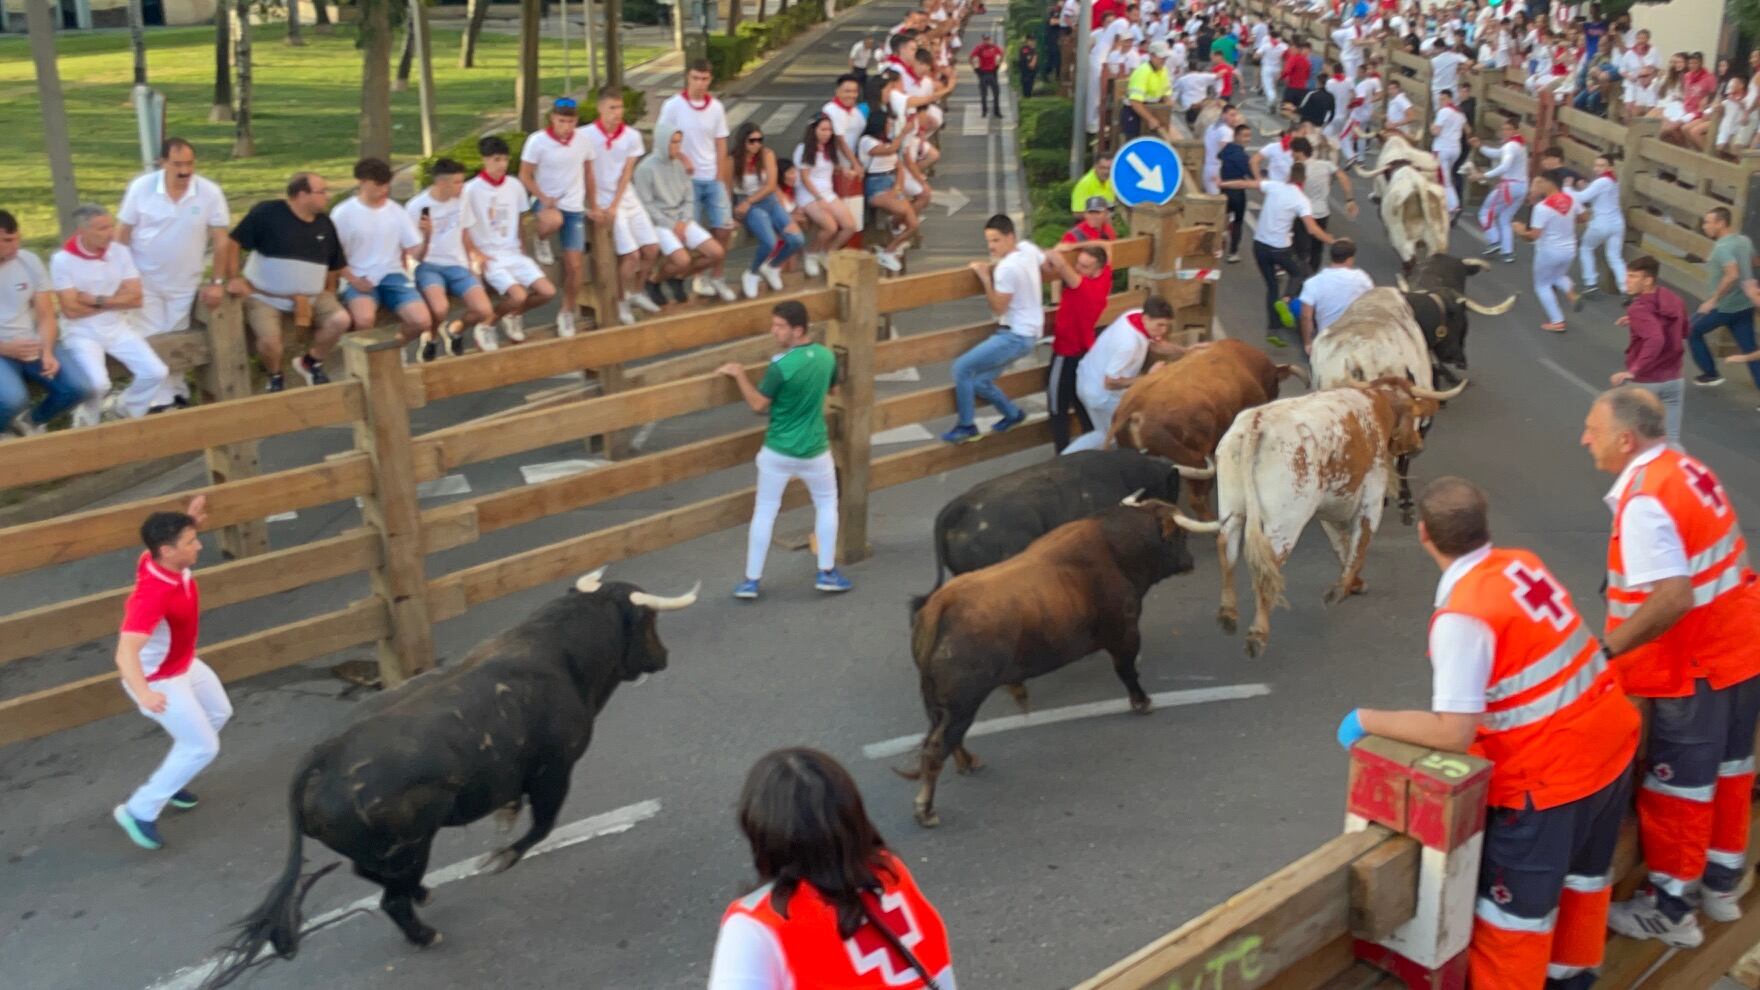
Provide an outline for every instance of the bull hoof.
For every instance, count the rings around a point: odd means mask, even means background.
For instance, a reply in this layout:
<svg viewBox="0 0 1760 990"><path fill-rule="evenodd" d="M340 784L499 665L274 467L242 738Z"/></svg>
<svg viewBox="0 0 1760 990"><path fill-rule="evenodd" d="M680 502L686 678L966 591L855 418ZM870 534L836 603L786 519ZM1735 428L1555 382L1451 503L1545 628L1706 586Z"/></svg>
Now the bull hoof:
<svg viewBox="0 0 1760 990"><path fill-rule="evenodd" d="M413 931L406 931L406 938L414 946L424 949L430 948L438 944L444 939L439 931L418 923Z"/></svg>
<svg viewBox="0 0 1760 990"><path fill-rule="evenodd" d="M1238 615L1231 610L1219 610L1217 617L1218 623L1223 632L1231 635L1236 633L1238 628Z"/></svg>
<svg viewBox="0 0 1760 990"><path fill-rule="evenodd" d="M1130 706L1133 713L1139 715L1145 715L1150 714L1153 710L1153 705L1152 701L1149 697L1145 696L1144 697L1131 699Z"/></svg>
<svg viewBox="0 0 1760 990"><path fill-rule="evenodd" d="M892 767L892 771L903 779L914 781L921 779L921 772L920 768L904 768Z"/></svg>
<svg viewBox="0 0 1760 990"><path fill-rule="evenodd" d="M521 854L510 847L498 851L488 863L487 872L494 873L504 872L520 860Z"/></svg>
<svg viewBox="0 0 1760 990"><path fill-rule="evenodd" d="M426 940L418 943L423 949L431 948L440 944L443 940L443 934L435 930L430 930L427 934Z"/></svg>
<svg viewBox="0 0 1760 990"><path fill-rule="evenodd" d="M934 828L939 826L941 822L937 813L930 809L917 808L914 815L917 824L924 828Z"/></svg>
<svg viewBox="0 0 1760 990"><path fill-rule="evenodd" d="M1268 637L1255 633L1250 633L1247 638L1245 649L1249 658L1257 658L1266 650Z"/></svg>
<svg viewBox="0 0 1760 990"><path fill-rule="evenodd" d="M426 906L432 901L433 895L433 890L424 886L419 888L415 898L415 903L419 906Z"/></svg>
<svg viewBox="0 0 1760 990"><path fill-rule="evenodd" d="M968 751L961 750L956 756L956 771L963 775L968 775L985 769L986 764L980 757Z"/></svg>

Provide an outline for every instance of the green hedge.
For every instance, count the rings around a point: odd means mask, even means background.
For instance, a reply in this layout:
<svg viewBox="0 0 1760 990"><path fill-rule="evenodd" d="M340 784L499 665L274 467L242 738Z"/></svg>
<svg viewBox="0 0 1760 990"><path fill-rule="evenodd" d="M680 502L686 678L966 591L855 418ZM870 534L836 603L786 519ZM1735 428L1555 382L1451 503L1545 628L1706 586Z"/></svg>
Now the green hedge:
<svg viewBox="0 0 1760 990"><path fill-rule="evenodd" d="M762 23L752 20L742 21L731 35L709 35L707 55L716 82L728 81L736 77L757 58L783 45L813 25L826 20L823 0L801 0L785 11L769 16Z"/></svg>
<svg viewBox="0 0 1760 990"><path fill-rule="evenodd" d="M472 173L482 164L477 148L481 134L463 139L448 147L441 149L433 156L421 159L416 165L416 178L419 187L426 187L431 181L433 163L440 158L451 158L460 162ZM639 124L644 116L646 95L640 90L624 87L625 121L632 125ZM517 131L499 133L509 146L513 160L509 171L517 171L519 157L526 135ZM593 92L580 100L580 118L584 126L597 116L597 93Z"/></svg>
<svg viewBox="0 0 1760 990"><path fill-rule="evenodd" d="M1031 148L1068 150L1071 142L1075 116L1073 101L1054 96L1032 98L1021 101L1018 132L1025 146Z"/></svg>
<svg viewBox="0 0 1760 990"><path fill-rule="evenodd" d="M1067 149L1057 150L1051 149L1029 148L1022 152L1022 161L1029 186L1036 188L1049 185L1067 180L1069 167L1069 153Z"/></svg>

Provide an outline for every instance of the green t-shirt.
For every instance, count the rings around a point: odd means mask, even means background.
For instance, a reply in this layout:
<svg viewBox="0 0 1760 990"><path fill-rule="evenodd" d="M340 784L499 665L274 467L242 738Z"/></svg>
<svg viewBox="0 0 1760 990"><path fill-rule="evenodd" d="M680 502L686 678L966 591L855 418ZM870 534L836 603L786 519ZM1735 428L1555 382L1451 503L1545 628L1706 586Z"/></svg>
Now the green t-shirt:
<svg viewBox="0 0 1760 990"><path fill-rule="evenodd" d="M1221 51L1225 59L1231 66L1238 62L1238 42L1233 34L1225 34L1214 40L1211 46L1211 52Z"/></svg>
<svg viewBox="0 0 1760 990"><path fill-rule="evenodd" d="M835 359L831 351L821 344L809 343L797 346L773 358L758 388L771 402L765 446L779 454L802 459L815 457L827 450L829 445L824 409L824 400L832 383L835 371Z"/></svg>
<svg viewBox="0 0 1760 990"><path fill-rule="evenodd" d="M1725 313L1737 313L1753 308L1742 287L1742 283L1753 277L1753 265L1754 245L1747 236L1739 234L1729 234L1715 242L1707 264L1709 272L1708 291L1715 291L1729 262L1737 264L1738 279L1735 285L1716 302L1716 310Z"/></svg>

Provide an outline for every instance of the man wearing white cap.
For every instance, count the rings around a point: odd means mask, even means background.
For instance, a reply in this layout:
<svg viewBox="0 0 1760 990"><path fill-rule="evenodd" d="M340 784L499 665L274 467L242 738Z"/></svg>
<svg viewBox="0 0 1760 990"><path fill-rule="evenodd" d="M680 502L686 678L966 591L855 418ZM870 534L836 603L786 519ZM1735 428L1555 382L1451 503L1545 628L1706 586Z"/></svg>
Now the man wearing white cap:
<svg viewBox="0 0 1760 990"><path fill-rule="evenodd" d="M1151 121L1150 126L1155 127L1148 106L1167 106L1172 89L1172 85L1167 68L1170 51L1165 43L1157 41L1149 45L1147 62L1137 66L1130 74L1127 87L1127 107L1121 117L1121 127L1127 139L1137 137L1142 132L1145 119Z"/></svg>

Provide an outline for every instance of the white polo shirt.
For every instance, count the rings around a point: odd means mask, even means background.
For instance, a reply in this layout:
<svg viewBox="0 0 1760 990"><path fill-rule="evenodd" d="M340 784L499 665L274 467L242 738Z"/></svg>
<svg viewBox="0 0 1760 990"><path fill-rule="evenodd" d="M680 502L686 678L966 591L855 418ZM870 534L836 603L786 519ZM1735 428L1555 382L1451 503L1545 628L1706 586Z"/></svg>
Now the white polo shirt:
<svg viewBox="0 0 1760 990"><path fill-rule="evenodd" d="M0 263L0 341L39 340L36 324L35 299L38 294L49 291L50 282L47 271L36 255L22 248L12 259Z"/></svg>
<svg viewBox="0 0 1760 990"><path fill-rule="evenodd" d="M682 92L664 100L656 126L670 124L683 135L683 150L691 165L692 178L700 182L719 179L720 160L715 141L729 137L729 132L724 105L711 94L707 94L703 103L694 103Z"/></svg>
<svg viewBox="0 0 1760 990"><path fill-rule="evenodd" d="M1255 240L1274 248L1287 248L1291 245L1293 227L1303 217L1311 217L1313 212L1307 196L1301 188L1283 181L1265 181L1260 184L1263 199L1256 227Z"/></svg>
<svg viewBox="0 0 1760 990"><path fill-rule="evenodd" d="M1290 167L1293 163L1293 155L1284 146L1281 139L1264 146L1260 151L1264 159L1264 177L1277 182L1286 182L1289 175Z"/></svg>
<svg viewBox="0 0 1760 990"><path fill-rule="evenodd" d="M1036 342L1043 334L1044 312L1043 308L1041 267L1044 262L1043 252L1031 242L1021 240L1013 251L994 264L992 278L995 291L1011 295L1007 311L999 320L1014 333Z"/></svg>
<svg viewBox="0 0 1760 990"><path fill-rule="evenodd" d="M1178 77L1173 83L1178 103L1182 109L1189 109L1204 100L1217 80L1216 74L1208 72L1188 72Z"/></svg>
<svg viewBox="0 0 1760 990"><path fill-rule="evenodd" d="M1433 140L1433 149L1452 149L1458 153L1462 145L1462 139L1467 120L1463 113L1454 106L1445 104L1436 111L1435 124L1438 131Z"/></svg>
<svg viewBox="0 0 1760 990"><path fill-rule="evenodd" d="M466 183L463 196L469 217L465 222L478 249L491 258L520 256L524 253L519 230L520 218L527 208L529 197L525 189L514 176L508 175L497 185L480 173Z"/></svg>
<svg viewBox="0 0 1760 990"><path fill-rule="evenodd" d="M645 144L640 132L626 124L609 134L595 122L577 132L577 139L584 139L594 146L589 160L594 180L595 208L609 209L627 163L645 154ZM634 192L633 181L618 206L620 212L640 211L642 207Z"/></svg>
<svg viewBox="0 0 1760 990"><path fill-rule="evenodd" d="M405 274L404 249L418 248L422 242L420 232L405 210L389 198L377 208L368 206L356 195L332 210L330 216L339 236L348 264L347 270L377 286L390 274Z"/></svg>
<svg viewBox="0 0 1760 990"><path fill-rule="evenodd" d="M1577 248L1576 231L1576 221L1582 209L1568 193L1561 192L1534 205L1531 212L1530 224L1541 233L1535 244L1537 250L1553 253L1575 253Z"/></svg>
<svg viewBox="0 0 1760 990"><path fill-rule="evenodd" d="M1397 92L1389 99L1385 114L1385 121L1388 127L1397 130L1403 129L1409 124L1413 104L1409 97L1403 92Z"/></svg>
<svg viewBox="0 0 1760 990"><path fill-rule="evenodd" d="M50 268L51 287L57 292L72 289L93 296L115 296L124 281L140 277L131 252L125 244L113 243L100 255L90 254L80 245L77 236L71 238L51 257ZM106 341L112 334L131 331L124 312L108 310L84 317L60 316L63 339L79 336Z"/></svg>
<svg viewBox="0 0 1760 990"><path fill-rule="evenodd" d="M582 128L578 126L567 143L558 140L548 128L530 133L521 149L520 162L534 164L534 183L543 194L555 200L558 210L581 213L585 208L585 192L584 167L593 154L592 142L587 140Z"/></svg>
<svg viewBox="0 0 1760 990"><path fill-rule="evenodd" d="M1467 56L1451 50L1444 50L1431 58L1432 73L1431 82L1431 92L1438 92L1443 89L1455 90L1458 85L1460 68L1469 61Z"/></svg>
<svg viewBox="0 0 1760 990"><path fill-rule="evenodd" d="M1142 309L1134 309L1121 315L1097 335L1094 343L1079 361L1076 376L1077 393L1085 405L1117 403L1122 395L1122 390L1108 389L1105 379L1133 377L1140 373L1148 353L1149 340L1132 321L1142 319Z"/></svg>
<svg viewBox="0 0 1760 990"><path fill-rule="evenodd" d="M854 107L846 109L835 100L827 102L820 111L831 120L835 134L842 139L853 149L867 122L858 109Z"/></svg>
<svg viewBox="0 0 1760 990"><path fill-rule="evenodd" d="M442 202L432 197L431 189L423 191L408 201L404 209L419 235L419 221L423 210L427 208L432 229L423 263L435 266L454 267L468 267L469 261L462 237L469 224L470 215L465 209L463 192L448 201Z"/></svg>
<svg viewBox="0 0 1760 990"><path fill-rule="evenodd" d="M232 220L221 187L200 175L193 176L183 196L175 201L169 195L162 169L139 176L130 183L115 218L131 228L130 248L146 289L159 292L187 292L196 290L206 268L206 256L212 230L229 228Z"/></svg>
<svg viewBox="0 0 1760 990"><path fill-rule="evenodd" d="M1496 649L1495 634L1487 623L1476 617L1451 612L1438 615L1431 624L1428 639L1433 672L1432 711L1440 713L1477 714L1485 711L1487 690ZM1438 584L1433 604L1438 610L1444 606L1458 581L1488 557L1492 546L1488 544L1456 559L1444 572Z"/></svg>
<svg viewBox="0 0 1760 990"><path fill-rule="evenodd" d="M1656 581L1692 575L1678 528L1658 499L1650 495L1636 495L1628 503L1623 514L1617 515L1623 572L1633 590L1644 590ZM1666 447L1660 442L1649 450L1636 456L1621 473L1603 498L1611 513L1617 513L1621 496L1638 470L1657 458Z"/></svg>
<svg viewBox="0 0 1760 990"><path fill-rule="evenodd" d="M1313 308L1316 338L1321 334L1346 311L1356 299L1374 287L1369 275L1356 267L1330 266L1304 281L1299 297L1304 305Z"/></svg>

